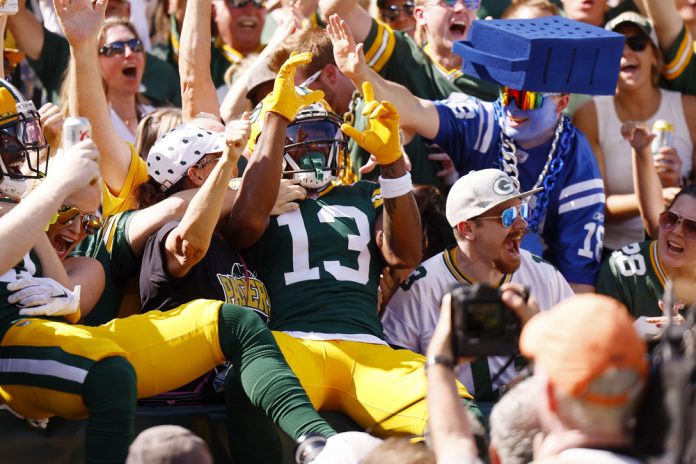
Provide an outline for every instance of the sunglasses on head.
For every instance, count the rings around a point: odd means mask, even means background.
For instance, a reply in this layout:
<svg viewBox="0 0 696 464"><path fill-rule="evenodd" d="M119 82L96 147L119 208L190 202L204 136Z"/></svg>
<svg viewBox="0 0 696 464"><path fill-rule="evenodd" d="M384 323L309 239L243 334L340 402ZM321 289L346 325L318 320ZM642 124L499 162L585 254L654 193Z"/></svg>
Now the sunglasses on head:
<svg viewBox="0 0 696 464"><path fill-rule="evenodd" d="M475 219L500 219L502 223L503 227L507 228L511 227L517 218L518 216L525 221L527 221L529 217L530 209L528 203L522 203L521 205L515 206L510 207L503 210L499 216L480 216Z"/></svg>
<svg viewBox="0 0 696 464"><path fill-rule="evenodd" d="M481 4L481 0L439 0L439 3L443 4L449 7L454 7L460 1L468 10L475 11L479 9Z"/></svg>
<svg viewBox="0 0 696 464"><path fill-rule="evenodd" d="M630 49L635 52L641 52L645 50L648 44L649 38L643 35L635 35L637 36L626 37L625 42Z"/></svg>
<svg viewBox="0 0 696 464"><path fill-rule="evenodd" d="M141 40L136 38L123 41L115 41L104 45L98 50L99 55L110 57L124 54L127 46L132 52L143 52L144 48Z"/></svg>
<svg viewBox="0 0 696 464"><path fill-rule="evenodd" d="M671 211L663 211L659 217L659 226L667 231L671 231L675 229L679 223L681 223L683 234L686 240L691 241L696 241L696 221L681 216Z"/></svg>
<svg viewBox="0 0 696 464"><path fill-rule="evenodd" d="M544 95L542 92L529 91L512 89L501 85L499 96L502 106L509 106L514 101L517 107L522 111L539 109L543 105Z"/></svg>
<svg viewBox="0 0 696 464"><path fill-rule="evenodd" d="M402 11L403 11L406 16L412 16L414 9L414 3L410 2L407 2L402 5L393 5L379 9L385 21L394 21L398 19Z"/></svg>
<svg viewBox="0 0 696 464"><path fill-rule="evenodd" d="M81 225L85 234L92 235L98 231L102 224L102 220L100 216L96 214L84 213L75 207L70 205L63 205L58 212L58 216L56 220L57 224L68 226L74 223L77 219L81 219Z"/></svg>
<svg viewBox="0 0 696 464"><path fill-rule="evenodd" d="M226 0L226 3L232 8L243 8L251 2L255 8L265 8L265 0Z"/></svg>

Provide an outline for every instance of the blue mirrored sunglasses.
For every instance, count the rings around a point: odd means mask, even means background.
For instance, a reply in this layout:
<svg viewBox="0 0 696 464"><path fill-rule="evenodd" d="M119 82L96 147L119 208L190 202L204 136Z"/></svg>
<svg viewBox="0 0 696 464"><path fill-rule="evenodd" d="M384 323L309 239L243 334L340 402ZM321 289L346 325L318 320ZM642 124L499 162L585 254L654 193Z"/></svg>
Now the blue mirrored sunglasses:
<svg viewBox="0 0 696 464"><path fill-rule="evenodd" d="M441 2L450 7L454 7L457 2L461 1L467 9L472 11L476 11L480 8L481 4L481 0L440 0Z"/></svg>
<svg viewBox="0 0 696 464"><path fill-rule="evenodd" d="M529 219L530 208L528 203L523 203L517 206L513 206L502 211L500 216L483 216L475 218L477 219L500 219L504 227L507 228L511 227L519 215L519 217L526 221Z"/></svg>

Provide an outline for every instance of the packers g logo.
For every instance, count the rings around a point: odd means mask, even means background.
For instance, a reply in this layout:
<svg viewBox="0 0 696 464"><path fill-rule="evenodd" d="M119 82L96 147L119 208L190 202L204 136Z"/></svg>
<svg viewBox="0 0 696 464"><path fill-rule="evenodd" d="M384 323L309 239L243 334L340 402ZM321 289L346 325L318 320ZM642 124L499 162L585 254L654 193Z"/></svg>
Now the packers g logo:
<svg viewBox="0 0 696 464"><path fill-rule="evenodd" d="M509 195L515 192L515 187L513 183L509 178L505 177L499 177L495 182L493 186L493 191L497 194L503 196Z"/></svg>

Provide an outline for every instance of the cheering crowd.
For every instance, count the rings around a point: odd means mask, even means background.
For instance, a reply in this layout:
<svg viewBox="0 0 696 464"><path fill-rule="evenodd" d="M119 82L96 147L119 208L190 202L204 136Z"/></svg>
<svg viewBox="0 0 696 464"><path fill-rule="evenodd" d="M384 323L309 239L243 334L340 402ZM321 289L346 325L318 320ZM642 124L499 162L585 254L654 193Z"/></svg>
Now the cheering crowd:
<svg viewBox="0 0 696 464"><path fill-rule="evenodd" d="M685 324L690 300L672 290L696 283L696 3L692 0L170 0L19 0L18 11L0 11L4 39L0 112L0 409L39 429L51 428L50 418L86 419L82 459L87 462L213 462L205 442L185 429L164 425L134 437L138 404L224 404L229 456L234 463L277 463L286 461L278 429L297 443L294 461L305 463L643 462L646 457L634 434L651 368L648 346L666 325ZM492 289L504 312L476 316L453 288L479 289ZM349 417L359 431L338 433L322 414L333 410Z"/></svg>

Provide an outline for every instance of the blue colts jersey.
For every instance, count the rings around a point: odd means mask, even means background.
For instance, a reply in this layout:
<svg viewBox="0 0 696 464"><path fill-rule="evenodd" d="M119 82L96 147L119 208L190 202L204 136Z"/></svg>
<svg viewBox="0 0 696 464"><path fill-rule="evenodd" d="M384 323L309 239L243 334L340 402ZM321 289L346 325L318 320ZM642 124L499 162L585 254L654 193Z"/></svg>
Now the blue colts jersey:
<svg viewBox="0 0 696 464"><path fill-rule="evenodd" d="M562 167L558 173L555 185L549 196L548 206L539 228L544 258L556 266L569 282L594 285L600 264L604 226L605 195L599 167L588 142L582 134L571 126L570 146ZM460 174L465 174L472 170L500 167L499 155L500 151L499 142L502 121L497 120L496 103L489 103L461 94L452 94L449 99L435 103L439 116L439 131L433 142L438 144L451 156ZM546 162L552 143L551 139L544 144L529 150L517 149L518 168L521 191L527 191L533 187ZM536 198L530 198L532 206L536 204Z"/></svg>

